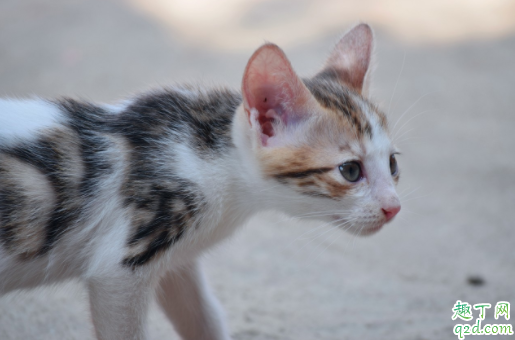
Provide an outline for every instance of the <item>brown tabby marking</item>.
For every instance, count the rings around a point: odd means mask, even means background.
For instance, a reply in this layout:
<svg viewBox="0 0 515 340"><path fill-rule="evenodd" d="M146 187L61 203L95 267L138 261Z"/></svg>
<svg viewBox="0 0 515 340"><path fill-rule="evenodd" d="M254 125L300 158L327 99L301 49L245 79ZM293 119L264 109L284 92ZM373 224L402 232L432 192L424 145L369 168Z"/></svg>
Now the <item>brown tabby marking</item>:
<svg viewBox="0 0 515 340"><path fill-rule="evenodd" d="M79 218L82 206L79 193L79 189L84 170L77 136L71 129L63 128L49 131L47 135L33 142L23 143L9 149L0 150L0 212L0 239L12 253L26 259L34 258L47 252L53 245Z"/></svg>
<svg viewBox="0 0 515 340"><path fill-rule="evenodd" d="M0 155L0 187L4 188L0 193L0 202L2 213L2 220L0 224L0 230L1 238L7 250L16 256L26 259L35 257L43 246L46 232L45 227L50 218L55 200L52 190L44 175L35 169L10 156Z"/></svg>
<svg viewBox="0 0 515 340"><path fill-rule="evenodd" d="M342 131L348 131L349 124L355 134L356 138L361 139L367 137L373 139L373 134L370 119L363 110L364 107L375 115L383 129L387 129L387 122L386 115L365 99L359 93L354 91L328 76L327 73L319 73L316 77L304 80L305 84L321 106L325 108L336 115L335 120L332 124L338 124Z"/></svg>
<svg viewBox="0 0 515 340"><path fill-rule="evenodd" d="M341 199L351 187L335 180L331 174L335 169L337 165L329 163L329 159L320 153L318 149L307 147L293 149L286 147L268 154L263 154L261 158L265 175L275 179L282 183L290 185L303 194L334 199Z"/></svg>

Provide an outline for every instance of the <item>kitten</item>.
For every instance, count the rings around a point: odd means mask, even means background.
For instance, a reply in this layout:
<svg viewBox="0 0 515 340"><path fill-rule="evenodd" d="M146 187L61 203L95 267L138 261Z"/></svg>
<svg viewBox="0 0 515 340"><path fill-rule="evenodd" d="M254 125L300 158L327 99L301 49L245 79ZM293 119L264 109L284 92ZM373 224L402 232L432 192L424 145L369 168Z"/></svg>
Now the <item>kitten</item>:
<svg viewBox="0 0 515 340"><path fill-rule="evenodd" d="M0 100L0 293L54 283L71 278L81 278L87 285L96 335L100 339L144 339L147 304L154 295L183 339L230 339L218 304L206 285L196 260L201 252L225 238L257 212L268 209L325 220L361 235L374 233L398 213L400 204L394 188L399 178L394 147L389 139L386 116L362 95L372 52L372 32L368 25L360 24L347 33L336 46L322 71L312 78L301 79L296 75L283 51L274 44L265 44L251 56L244 73L241 94L227 89L206 89L186 86L170 88L139 95L119 106L100 105L69 99L54 100Z"/></svg>

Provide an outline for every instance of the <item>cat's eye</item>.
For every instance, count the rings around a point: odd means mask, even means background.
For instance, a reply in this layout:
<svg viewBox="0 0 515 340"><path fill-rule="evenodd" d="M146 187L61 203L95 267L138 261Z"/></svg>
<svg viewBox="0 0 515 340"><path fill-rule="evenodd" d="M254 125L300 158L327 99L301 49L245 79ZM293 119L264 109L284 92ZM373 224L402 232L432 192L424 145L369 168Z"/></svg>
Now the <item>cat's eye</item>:
<svg viewBox="0 0 515 340"><path fill-rule="evenodd" d="M395 154L391 154L389 162L390 166L391 175L396 175L398 171L398 167L397 162L395 156Z"/></svg>
<svg viewBox="0 0 515 340"><path fill-rule="evenodd" d="M339 166L339 170L343 177L350 182L355 182L362 178L362 175L361 168L358 162L352 161L353 162L348 162L343 164Z"/></svg>

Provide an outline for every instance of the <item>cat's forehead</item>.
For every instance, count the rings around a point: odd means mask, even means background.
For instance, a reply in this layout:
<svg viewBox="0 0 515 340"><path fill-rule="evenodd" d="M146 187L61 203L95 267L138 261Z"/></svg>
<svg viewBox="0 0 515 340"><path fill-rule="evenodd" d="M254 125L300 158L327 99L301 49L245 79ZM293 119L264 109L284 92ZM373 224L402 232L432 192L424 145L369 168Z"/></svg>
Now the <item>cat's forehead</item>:
<svg viewBox="0 0 515 340"><path fill-rule="evenodd" d="M319 77L304 80L304 82L317 101L326 113L321 120L320 124L325 126L327 130L333 131L328 136L332 141L340 143L340 148L347 148L351 151L359 153L367 153L367 147L372 148L380 146L390 147L390 143L388 135L388 128L386 116L374 105L359 94L342 85L336 81Z"/></svg>

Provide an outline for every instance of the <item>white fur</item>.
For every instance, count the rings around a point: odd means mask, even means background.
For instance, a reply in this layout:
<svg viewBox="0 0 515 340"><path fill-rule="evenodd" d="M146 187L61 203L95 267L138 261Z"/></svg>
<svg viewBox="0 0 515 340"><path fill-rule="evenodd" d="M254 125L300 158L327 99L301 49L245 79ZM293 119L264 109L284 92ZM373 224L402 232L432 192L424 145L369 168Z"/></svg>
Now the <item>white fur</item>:
<svg viewBox="0 0 515 340"><path fill-rule="evenodd" d="M122 112L128 107L132 104L132 100L125 100L118 103L112 104L104 104L102 105L109 113L114 114L118 114Z"/></svg>
<svg viewBox="0 0 515 340"><path fill-rule="evenodd" d="M53 104L42 100L24 100L0 99L0 145L11 145L21 140L34 139L43 131L53 127L62 121L62 114L58 108Z"/></svg>
<svg viewBox="0 0 515 340"><path fill-rule="evenodd" d="M158 300L165 313L173 323L177 331L184 339L229 340L229 334L223 318L223 313L217 301L206 284L204 276L197 263L194 262L173 272L170 271L166 273L161 281L157 292Z"/></svg>

